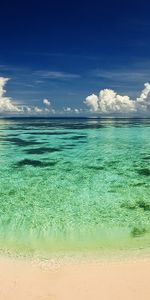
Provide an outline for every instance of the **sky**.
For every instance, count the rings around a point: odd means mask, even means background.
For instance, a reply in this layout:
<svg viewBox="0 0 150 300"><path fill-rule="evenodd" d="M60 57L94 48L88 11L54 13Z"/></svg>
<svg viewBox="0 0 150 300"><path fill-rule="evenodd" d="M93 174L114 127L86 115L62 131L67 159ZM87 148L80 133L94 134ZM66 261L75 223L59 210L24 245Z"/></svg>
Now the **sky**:
<svg viewBox="0 0 150 300"><path fill-rule="evenodd" d="M150 2L145 0L119 1L114 0L72 1L24 0L20 1L14 0L5 0L0 3L1 16L0 25L0 116L12 114L31 115L86 115L97 116L123 114L127 115L150 116L150 88L149 84L150 78Z"/></svg>

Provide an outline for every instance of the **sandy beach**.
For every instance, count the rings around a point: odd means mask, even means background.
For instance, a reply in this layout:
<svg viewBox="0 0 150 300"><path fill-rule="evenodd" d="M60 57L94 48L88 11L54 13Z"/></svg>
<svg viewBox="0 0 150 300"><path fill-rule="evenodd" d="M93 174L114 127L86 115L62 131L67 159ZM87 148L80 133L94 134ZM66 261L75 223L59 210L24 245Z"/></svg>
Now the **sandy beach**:
<svg viewBox="0 0 150 300"><path fill-rule="evenodd" d="M97 300L101 299L106 300L139 300L143 299L146 300L150 299L150 287L149 283L150 273L150 257L143 258L112 260L87 260L66 261L68 260L56 261L52 260L46 261L33 261L3 257L0 257L0 299L3 300L74 300L90 300L92 299Z"/></svg>

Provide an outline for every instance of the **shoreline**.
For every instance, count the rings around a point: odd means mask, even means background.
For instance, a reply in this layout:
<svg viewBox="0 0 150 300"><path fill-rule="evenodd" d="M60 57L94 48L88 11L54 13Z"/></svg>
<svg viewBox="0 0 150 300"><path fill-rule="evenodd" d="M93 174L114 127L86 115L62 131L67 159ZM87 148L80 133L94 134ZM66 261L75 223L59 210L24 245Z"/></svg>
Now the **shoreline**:
<svg viewBox="0 0 150 300"><path fill-rule="evenodd" d="M106 300L133 300L150 299L150 288L149 284L150 270L150 251L141 250L137 254L137 249L136 251L120 255L118 254L110 256L101 256L99 255L95 256L91 253L89 256L79 255L69 255L56 257L56 256L49 259L41 259L34 257L27 258L19 256L17 257L0 255L0 299L11 300L67 300L90 300L92 299L97 300L101 299Z"/></svg>

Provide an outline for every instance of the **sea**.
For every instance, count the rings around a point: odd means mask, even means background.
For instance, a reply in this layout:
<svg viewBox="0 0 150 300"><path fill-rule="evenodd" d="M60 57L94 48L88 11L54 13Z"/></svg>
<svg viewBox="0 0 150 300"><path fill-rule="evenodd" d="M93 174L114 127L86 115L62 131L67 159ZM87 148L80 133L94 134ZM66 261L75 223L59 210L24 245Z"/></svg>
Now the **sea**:
<svg viewBox="0 0 150 300"><path fill-rule="evenodd" d="M0 120L0 252L16 253L46 256L57 253L104 251L108 249L135 249L148 248L150 244L150 119L80 118L8 118Z"/></svg>

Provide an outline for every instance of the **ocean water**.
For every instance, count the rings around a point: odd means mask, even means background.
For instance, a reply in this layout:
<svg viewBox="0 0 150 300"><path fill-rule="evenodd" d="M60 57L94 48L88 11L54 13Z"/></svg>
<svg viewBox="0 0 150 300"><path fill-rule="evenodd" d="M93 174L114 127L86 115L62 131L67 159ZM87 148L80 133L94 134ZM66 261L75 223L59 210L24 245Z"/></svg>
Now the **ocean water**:
<svg viewBox="0 0 150 300"><path fill-rule="evenodd" d="M50 253L58 251L97 251L110 248L115 249L141 248L150 246L150 119L44 119L0 119L0 247L1 251L11 251L31 253Z"/></svg>

